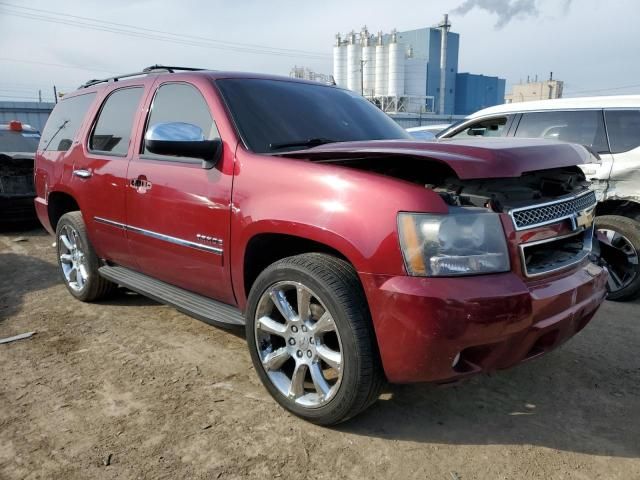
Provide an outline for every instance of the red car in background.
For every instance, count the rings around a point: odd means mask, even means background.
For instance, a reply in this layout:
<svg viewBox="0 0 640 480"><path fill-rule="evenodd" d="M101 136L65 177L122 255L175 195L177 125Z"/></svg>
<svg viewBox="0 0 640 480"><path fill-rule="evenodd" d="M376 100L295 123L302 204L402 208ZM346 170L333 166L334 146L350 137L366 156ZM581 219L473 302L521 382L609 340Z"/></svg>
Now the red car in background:
<svg viewBox="0 0 640 480"><path fill-rule="evenodd" d="M71 295L82 301L98 301L120 285L169 304L190 315L216 325L244 327L257 374L276 401L295 414L318 424L331 425L352 417L376 400L383 382L449 382L477 373L506 368L548 352L585 327L605 297L606 276L592 249L594 195L577 166L593 160L584 147L540 141L497 141L478 144L468 141L418 142L361 96L341 88L287 78L155 66L135 74L90 82L64 98L49 117L36 158L36 207L41 222L56 238L61 275Z"/></svg>

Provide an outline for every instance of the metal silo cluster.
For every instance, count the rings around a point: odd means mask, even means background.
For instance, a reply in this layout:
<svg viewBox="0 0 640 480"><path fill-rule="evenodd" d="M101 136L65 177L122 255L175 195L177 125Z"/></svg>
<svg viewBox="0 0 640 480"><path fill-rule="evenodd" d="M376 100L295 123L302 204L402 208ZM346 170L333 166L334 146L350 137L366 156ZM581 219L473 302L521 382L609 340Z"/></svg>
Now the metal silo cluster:
<svg viewBox="0 0 640 480"><path fill-rule="evenodd" d="M365 26L359 33L352 31L345 36L337 34L333 52L333 69L334 81L338 85L359 93L386 110L421 111L425 109L426 95L426 60L414 58L412 46L402 43L396 30L386 35L380 31L375 35L370 34Z"/></svg>

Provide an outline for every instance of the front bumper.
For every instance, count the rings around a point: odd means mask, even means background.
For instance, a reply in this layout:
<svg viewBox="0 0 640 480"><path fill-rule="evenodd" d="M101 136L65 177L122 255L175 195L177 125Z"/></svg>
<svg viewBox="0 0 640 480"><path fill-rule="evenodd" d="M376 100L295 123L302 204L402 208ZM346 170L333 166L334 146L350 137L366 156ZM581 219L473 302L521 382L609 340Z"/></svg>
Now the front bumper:
<svg viewBox="0 0 640 480"><path fill-rule="evenodd" d="M507 368L550 351L584 328L605 298L607 274L605 269L585 261L581 267L564 274L525 283L517 274L510 273L454 278L431 278L361 274L372 316L383 366L388 380L394 383L423 382L449 382L473 374Z"/></svg>

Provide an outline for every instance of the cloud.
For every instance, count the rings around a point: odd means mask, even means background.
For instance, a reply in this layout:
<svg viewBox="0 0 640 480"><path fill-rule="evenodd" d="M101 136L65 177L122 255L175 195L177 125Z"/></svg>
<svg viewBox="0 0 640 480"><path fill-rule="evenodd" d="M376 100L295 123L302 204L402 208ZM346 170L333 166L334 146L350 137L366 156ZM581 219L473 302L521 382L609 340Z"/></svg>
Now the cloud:
<svg viewBox="0 0 640 480"><path fill-rule="evenodd" d="M497 15L498 19L495 25L496 30L501 28L515 18L537 17L540 12L538 5L538 0L466 0L451 12L454 15L465 15L470 11L475 8L481 9L493 14ZM569 10L572 0L563 0L563 13L567 14Z"/></svg>

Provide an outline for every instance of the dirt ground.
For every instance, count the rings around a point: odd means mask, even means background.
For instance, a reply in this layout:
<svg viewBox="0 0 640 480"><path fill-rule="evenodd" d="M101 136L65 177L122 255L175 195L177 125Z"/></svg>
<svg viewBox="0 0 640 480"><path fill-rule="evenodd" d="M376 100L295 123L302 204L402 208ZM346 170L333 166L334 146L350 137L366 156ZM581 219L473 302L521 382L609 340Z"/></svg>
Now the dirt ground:
<svg viewBox="0 0 640 480"><path fill-rule="evenodd" d="M335 429L315 427L287 414L270 399L254 373L242 334L216 329L142 297L124 291L111 301L88 305L73 300L57 277L52 238L38 230L0 233L0 338L35 330L35 337L0 346L0 479L274 478L299 479L379 478L464 480L475 479L639 479L640 469L640 302L621 304L606 302L592 323L572 341L543 358L495 376L483 376L448 388L420 385L390 387L370 410Z"/></svg>

